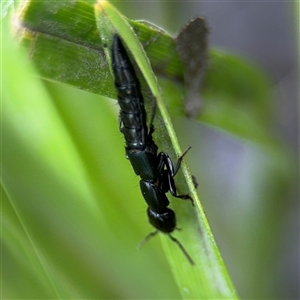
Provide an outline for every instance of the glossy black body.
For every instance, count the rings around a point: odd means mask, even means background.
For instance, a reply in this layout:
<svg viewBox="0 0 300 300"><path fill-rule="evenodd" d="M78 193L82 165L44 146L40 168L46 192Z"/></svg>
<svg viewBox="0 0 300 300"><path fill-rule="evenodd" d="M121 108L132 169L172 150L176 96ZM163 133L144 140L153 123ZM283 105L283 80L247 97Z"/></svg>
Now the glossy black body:
<svg viewBox="0 0 300 300"><path fill-rule="evenodd" d="M146 115L143 96L141 92L140 85L132 65L121 41L117 35L115 35L113 40L112 53L112 63L115 79L115 84L118 94L118 100L120 107L120 129L125 138L127 149L135 150L143 150L147 144L148 134L148 130L146 120Z"/></svg>
<svg viewBox="0 0 300 300"><path fill-rule="evenodd" d="M183 199L191 199L189 195L177 195L175 183L173 178L179 169L182 159L186 152L179 158L175 167L167 154L163 152L158 153L158 148L155 143L152 136L154 128L151 123L148 129L143 97L141 92L140 85L127 53L119 37L116 34L113 39L112 52L112 63L115 79L115 84L118 94L118 100L120 107L120 130L124 135L126 143L126 156L129 160L136 174L140 176L140 187L144 198L148 206L147 212L149 221L156 229L165 233L171 233L176 227L176 219L174 211L168 208L169 201L165 193L169 192L175 197ZM182 248L182 246L175 238L171 237ZM183 248L183 251L190 261L191 260Z"/></svg>

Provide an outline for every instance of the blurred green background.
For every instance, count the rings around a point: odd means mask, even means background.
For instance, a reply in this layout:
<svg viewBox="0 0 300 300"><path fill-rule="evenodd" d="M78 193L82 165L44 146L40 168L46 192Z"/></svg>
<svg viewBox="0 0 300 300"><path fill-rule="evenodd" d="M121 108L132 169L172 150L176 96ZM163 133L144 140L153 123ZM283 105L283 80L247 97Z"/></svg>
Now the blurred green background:
<svg viewBox="0 0 300 300"><path fill-rule="evenodd" d="M118 130L116 102L63 85L40 80L26 59L27 53L21 52L10 39L11 27L7 17L3 19L2 36L2 146L2 230L1 234L2 264L2 298L44 299L48 298L121 298L136 299L141 298L174 299L181 298L162 251L159 239L154 239L139 251L135 250L137 243L152 229L145 217L146 206L141 199L137 180L124 156L124 141ZM199 184L198 190L209 221L230 274L240 296L245 299L299 299L299 244L298 153L297 64L295 18L293 14L294 4L283 3L201 2L124 2L113 3L125 16L134 19L147 19L173 33L177 32L193 15L206 16L211 32L210 45L250 58L270 76L270 111L268 115L277 146L270 148L237 137L219 128L183 118L173 117L174 124L183 150L188 144L193 147L186 159Z"/></svg>

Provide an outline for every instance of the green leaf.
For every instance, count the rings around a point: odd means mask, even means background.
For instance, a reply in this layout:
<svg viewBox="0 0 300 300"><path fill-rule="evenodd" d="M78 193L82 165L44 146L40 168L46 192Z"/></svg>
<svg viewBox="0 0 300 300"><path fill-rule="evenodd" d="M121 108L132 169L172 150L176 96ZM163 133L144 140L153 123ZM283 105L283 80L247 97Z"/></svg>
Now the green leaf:
<svg viewBox="0 0 300 300"><path fill-rule="evenodd" d="M118 171L129 166L124 157L122 140L116 141L111 137L116 135L117 121L105 106L106 102L95 97L91 104L84 94L47 85L48 92L25 73L27 68L21 68L25 71L7 78L6 88L10 94L22 89L9 88L9 81L16 80L22 84L22 78L28 78L27 88L35 97L23 93L19 95L8 95L5 102L5 109L8 122L5 138L14 137L7 145L5 168L7 172L3 179L3 185L9 196L8 203L20 217L21 229L26 230L28 240L35 240L34 247L42 259L36 261L44 274L42 281L52 283L44 286L44 293L50 295L55 294L64 298L73 297L77 294L91 298L102 290L101 295L106 296L106 281L99 287L96 281L100 274L107 274L108 268L99 268L100 273L76 264L76 271L84 275L82 284L76 283L77 291L69 290L66 274L61 277L57 271L57 256L51 247L52 239L38 239L40 229L43 233L53 227L51 234L61 241L56 245L65 258L67 253L78 256L76 248L90 255L82 261L89 266L93 260L104 262L107 258L126 269L137 266L129 256L135 256L134 245L147 230L136 230L136 225L146 221L145 216L137 217L135 208L140 206L133 201L124 200L124 191L129 191L124 179L133 176L130 168L125 172ZM69 24L74 24L75 15L72 9L68 10L67 2L60 6L55 2L51 8L50 2L44 7L56 16L51 24L41 14L43 2L28 2L20 13L21 24L27 28L23 35L23 42L30 46L30 55L42 76L49 79L71 84L83 89L97 92L97 82L89 79L110 78L110 83L103 88L103 94L107 96L115 94L107 63L103 58L103 49L92 49L98 47L87 47L80 35L81 31L75 26L73 31L55 23L64 20ZM179 203L175 205L182 231L177 235L195 261L197 267L192 267L176 246L162 235L165 249L181 294L185 298L236 298L235 293L211 233L193 186L186 165L183 170L191 188L197 209L201 212L199 217L189 203ZM116 16L115 28L124 30L124 40L129 40L130 49L154 96L157 100L160 112L155 123L157 129L155 138L174 159L181 153L155 78L138 42L132 33L128 33L126 21L106 3L105 8L109 22ZM131 292L127 293L130 298L141 298L141 292L149 282L155 283L151 295L163 285L166 293L170 296L172 278L167 286L158 276L154 281L155 272L147 274L144 278L137 279L134 270L130 270L134 280L127 279L125 274L121 275L120 280L124 286L131 286L132 282L140 288L131 288ZM44 216L55 216L55 227L47 217L43 226L37 226L40 215L32 212L30 208L35 207L34 201L38 199L45 199L41 204L46 207L40 210ZM22 143L28 144L28 151L23 148L22 165L16 165L12 149L22 149ZM63 274L75 263L71 258L63 262L59 259ZM27 176L26 196L18 193L18 186ZM87 8L84 2L69 3L70 7L83 10ZM112 258L111 249L118 249L124 254L117 258ZM179 190L187 191L182 175L178 181ZM34 124L42 124L46 130L36 130ZM7 69L13 68L15 62L22 66L21 60L16 59ZM28 243L23 248L32 253L32 245ZM141 202L141 196L136 189L134 198ZM22 107L23 122L18 122L19 112ZM18 174L19 180L11 181L13 172ZM6 293L17 296L17 292L7 288ZM99 236L105 237L105 243L97 242ZM93 70L98 61L101 70ZM61 238L57 236L57 228L61 228ZM52 32L45 33L44 27L51 28ZM155 264L155 260L148 258L147 263ZM119 190L115 190L114 182L118 182ZM91 45L95 39L91 33L90 37ZM101 165L95 168L95 161L99 161ZM70 236L73 242L64 243ZM90 14L86 14L86 20L92 19ZM84 246L77 245L79 240L83 241ZM161 261L156 269L163 269ZM93 59L98 55L103 62ZM119 169L113 175L111 169ZM21 203L27 203L27 210ZM70 209L73 213L67 218ZM18 145L18 140L25 141ZM111 161L107 166L104 161ZM86 68L88 61L91 67ZM95 253L100 253L97 259ZM80 96L80 103L76 100ZM28 220L35 220L33 224ZM35 88L36 83L40 90ZM36 145L36 149L30 145Z"/></svg>
<svg viewBox="0 0 300 300"><path fill-rule="evenodd" d="M112 77L104 54L104 50L96 24L92 1L56 2L50 5L47 1L28 1L19 14L23 43L30 47L30 58L35 64L42 77L52 81L67 83L81 89L115 99ZM265 138L267 138L267 144L273 143L270 139L269 117L265 118L272 110L269 104L269 84L265 77L259 70L247 61L213 49L210 53L209 66L205 76L201 96L203 109L197 118L201 122L214 126L251 142L266 144ZM127 19L142 44L153 69L163 87L170 87L176 89L176 93L164 99L172 115L185 115L184 98L186 94L183 77L183 67L177 54L175 40L163 30L151 25ZM257 111L258 103L263 103ZM258 125L265 130L257 130ZM245 116L244 110L248 112Z"/></svg>
<svg viewBox="0 0 300 300"><path fill-rule="evenodd" d="M197 119L202 122L221 128L230 133L249 141L266 146L270 146L274 141L274 134L271 130L271 126L273 121L270 117L272 110L270 106L270 95L269 84L265 76L254 66L242 59L219 51L211 53L210 63L211 65L204 80L202 92L203 103L203 110Z"/></svg>
<svg viewBox="0 0 300 300"><path fill-rule="evenodd" d="M1 235L3 263L2 268L2 297L8 299L16 298L63 299L85 298L98 299L127 297L131 299L144 298L179 298L179 293L157 243L154 247L150 244L141 251L135 250L137 244L150 229L145 218L145 205L142 201L138 185L138 179L133 174L129 163L124 158L124 143L118 131L117 114L111 102L98 96L56 84L45 84L38 79L38 75L26 61L26 56L13 42L9 34L7 21L3 36L4 46L1 55L6 58L1 65L6 76L2 78L3 100L1 108L2 120L2 158L1 162L2 208L2 228Z"/></svg>
<svg viewBox="0 0 300 300"><path fill-rule="evenodd" d="M189 187L190 194L193 198L198 212L198 216L191 207L183 208L180 204L181 210L177 209L179 218L183 225L185 236L183 242L186 248L191 250L191 255L195 261L197 267L191 267L180 252L174 246L167 237L163 236L163 240L166 251L166 255L169 259L181 293L183 298L235 298L236 296L220 254L214 241L202 207L199 201L192 182L191 175L184 164L182 168L184 177ZM160 90L153 73L151 67L143 50L132 30L130 24L107 2L102 1L96 7L96 18L102 38L103 43L110 47L113 35L117 32L123 39L128 48L134 57L139 68L157 103L160 114L158 118L161 117L164 122L158 122L155 120L154 124L157 129L155 139L160 147L174 158L181 153L176 136L169 118ZM179 188L186 191L186 187L181 183ZM216 282L210 279L215 276ZM215 283L218 282L218 289Z"/></svg>
<svg viewBox="0 0 300 300"><path fill-rule="evenodd" d="M75 268L82 275L75 279L77 289L73 291L67 279L69 270L75 262L71 258L64 264L61 260L55 261L59 254L51 251L52 242L37 239L42 248L37 250L39 254L46 252L47 264L40 263L41 269L38 273L44 283L49 282L44 291L51 297L58 294L62 297L99 297L99 292L104 298L108 295L120 298L123 292L131 298L141 298L145 289L151 297L163 297L155 290L165 290L165 297L169 297L175 286L171 278L166 285L162 274L155 278L158 269L168 273L163 267L164 262L157 253L151 252L151 260L156 271L139 277L151 268L145 253L140 267L131 262L137 260L134 248L135 244L150 228L137 229L136 225L146 222L144 214L137 216L139 209L132 211L132 207L140 207L141 196L137 188L132 193L130 189L139 183L125 180L134 177L128 163L124 160L123 143L117 130L116 116L110 109L112 104L101 98L51 84L46 85L46 89L30 77L33 83L23 83L28 74L21 57L5 70L23 66L24 72L11 74L5 86L9 94L6 98L7 128L5 140L12 140L7 149L3 185L9 196L7 202L23 224L17 232L27 231L28 241L33 236L40 236L53 227L52 235L63 240L71 239L70 244L61 242L58 246L63 256L89 254ZM164 151L171 154L173 161L181 153L165 105L172 116L185 114L182 98L184 98L183 69L178 57L174 40L164 32L139 22L126 20L107 3L103 2L104 10L98 10L95 18L94 7L86 1L65 1L59 2L27 1L20 12L19 18L22 41L30 50L30 56L40 76L51 81L66 83L82 90L115 99L115 91L109 65L105 52L108 48L100 39L100 34L109 43L111 35L116 28L123 38L134 60L140 69L144 91L149 93L148 84L159 105L159 114L154 123L157 129L155 139ZM269 131L265 116L269 108L267 104L267 84L259 72L248 63L219 51L212 51L210 55L210 66L201 92L204 108L197 120L218 127L248 140L264 144ZM202 209L198 201L186 165L183 167L184 175L192 192L200 215L199 219L188 203L174 203L182 231L176 234L196 262L196 267L192 268L172 242L162 237L167 256L170 260L179 290L171 294L177 298L180 292L184 298L236 298L235 292L214 241ZM35 199L44 199L47 204L41 215L63 216L58 221L59 227L69 229L61 233L62 237L57 237L57 226L47 219L40 232L33 226L30 234L28 221L32 217L31 206L38 210ZM115 283L103 281L102 287L97 287L99 277L105 279L107 273L119 280ZM51 117L44 126L43 134L37 132L37 124L44 124L44 116L50 113ZM146 58L148 57L164 94L164 100ZM21 166L16 164L15 149L23 153ZM180 191L186 191L183 176L179 177L178 183ZM112 262L126 272L111 269L111 264L105 264L106 260ZM90 267L100 258L99 270L91 270L85 264ZM254 100L265 103L260 111L256 111L256 104ZM26 196L17 191L26 182ZM11 246L9 237L12 230L8 230L4 240ZM32 245L28 242L23 249L32 253ZM74 230L84 228L84 232L74 237ZM40 214L34 214L34 220L39 227ZM147 107L151 108L153 96L147 98ZM50 271L59 267L61 262L62 274ZM9 82L17 82L21 86L12 88ZM119 284L124 288L120 294L116 291ZM18 174L18 181L12 182L13 174ZM113 255L114 249L118 249L120 257ZM25 122L20 122L20 108ZM128 279L126 274L132 269L132 275ZM100 235L105 242L96 242ZM24 207L23 202L28 203L28 212ZM106 286L113 286L111 294ZM144 51L138 41L144 43ZM32 145L37 145L39 149L32 149ZM30 93L22 95L27 88ZM149 290L149 282L154 284ZM133 27L132 32L127 22ZM268 139L267 145L273 142Z"/></svg>
<svg viewBox="0 0 300 300"><path fill-rule="evenodd" d="M109 97L113 96L112 90L114 89L113 83L109 74L109 68L106 61L98 32L96 28L93 6L82 1L69 2L71 1L55 2L50 4L46 1L29 1L19 11L20 28L19 29L22 34L22 42L30 48L30 57L42 77L50 80L69 84L83 90Z"/></svg>

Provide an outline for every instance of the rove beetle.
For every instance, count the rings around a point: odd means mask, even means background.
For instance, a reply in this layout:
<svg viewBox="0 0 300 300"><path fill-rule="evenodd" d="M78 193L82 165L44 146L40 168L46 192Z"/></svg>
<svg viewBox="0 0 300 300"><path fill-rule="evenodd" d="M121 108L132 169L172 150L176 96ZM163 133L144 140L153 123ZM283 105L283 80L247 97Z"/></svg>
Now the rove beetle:
<svg viewBox="0 0 300 300"><path fill-rule="evenodd" d="M140 84L126 51L119 36L116 33L113 38L113 42L111 50L112 56L112 64L115 80L115 85L118 95L118 102L120 106L119 127L125 138L126 146L125 148L126 156L129 160L136 174L140 176L140 188L144 198L148 206L147 212L149 221L157 230L149 234L144 240L145 241L152 237L159 231L166 233L180 248L190 263L193 265L193 261L180 242L170 234L176 229L176 217L174 211L168 208L169 201L165 193L170 192L172 196L177 198L193 200L188 194L180 195L177 194L174 178L179 169L184 156L190 148L190 146L179 158L175 167L167 154L163 152L158 153L158 148L153 139L152 135L154 131L153 120L155 113L155 106L154 106L149 130L147 124L147 120L143 96L141 92Z"/></svg>

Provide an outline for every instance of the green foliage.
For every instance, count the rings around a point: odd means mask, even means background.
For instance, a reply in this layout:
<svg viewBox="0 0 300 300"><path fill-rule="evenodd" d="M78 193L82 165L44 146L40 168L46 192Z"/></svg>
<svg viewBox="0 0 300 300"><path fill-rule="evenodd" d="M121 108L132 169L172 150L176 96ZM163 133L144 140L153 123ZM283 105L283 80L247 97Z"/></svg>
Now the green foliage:
<svg viewBox="0 0 300 300"><path fill-rule="evenodd" d="M169 116L184 116L184 98L183 69L177 54L173 38L157 28L125 18L106 2L93 6L91 1L28 1L19 11L19 37L26 50L16 45L9 35L8 17L4 20L3 41L3 67L2 146L2 199L3 221L2 239L3 247L3 298L131 298L233 299L237 297L197 196L186 165L176 180L180 190L187 191L188 185L196 204L195 209L183 201L172 204L178 215L180 231L175 233L196 262L196 267L191 267L176 246L162 235L164 254L157 240L153 240L140 251L135 250L137 244L152 228L147 223L144 204L138 187L138 181L124 155L124 142L118 130L116 102L109 98L116 98L109 62L109 45L112 33L117 30L124 40L139 70L148 110L156 97L159 110L155 123L156 130L155 137L161 149L169 153L174 160L181 152ZM210 54L209 67L205 77L201 94L203 109L196 120L242 139L283 160L282 150L274 138L269 119L270 105L267 80L257 68L237 57L214 50ZM147 59L148 57L159 83L159 87ZM144 49L139 45L153 39ZM166 257L172 266L170 272Z"/></svg>

